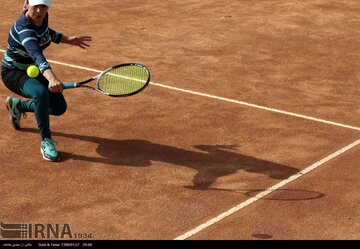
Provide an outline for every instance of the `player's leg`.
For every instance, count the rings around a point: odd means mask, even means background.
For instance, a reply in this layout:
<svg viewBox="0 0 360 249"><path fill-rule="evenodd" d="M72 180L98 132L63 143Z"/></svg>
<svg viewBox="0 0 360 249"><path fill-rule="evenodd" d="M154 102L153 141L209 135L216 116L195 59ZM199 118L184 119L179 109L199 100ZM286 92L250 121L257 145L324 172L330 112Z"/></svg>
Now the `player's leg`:
<svg viewBox="0 0 360 249"><path fill-rule="evenodd" d="M49 92L49 114L55 116L60 116L64 114L66 112L67 108L67 104L65 99L62 93L55 93Z"/></svg>
<svg viewBox="0 0 360 249"><path fill-rule="evenodd" d="M47 87L48 86L36 79L28 79L23 85L20 89L22 96L32 99L30 100L20 101L22 110L26 112L34 112L35 116L37 122L40 135L42 140L41 145L41 152L45 160L54 161L58 161L59 157L56 148L56 144L54 140L52 140L50 128L49 109L50 111L50 94Z"/></svg>
<svg viewBox="0 0 360 249"><path fill-rule="evenodd" d="M3 67L2 66L1 71L2 80L7 88L13 92L19 95L21 95L20 90L20 88L23 84L29 77L27 76L26 72L14 69L8 69ZM21 109L21 103L20 99L11 97L6 98L6 107L9 112L9 118L13 127L18 130L19 128L20 130L20 124L21 116L22 116L26 117L26 113Z"/></svg>

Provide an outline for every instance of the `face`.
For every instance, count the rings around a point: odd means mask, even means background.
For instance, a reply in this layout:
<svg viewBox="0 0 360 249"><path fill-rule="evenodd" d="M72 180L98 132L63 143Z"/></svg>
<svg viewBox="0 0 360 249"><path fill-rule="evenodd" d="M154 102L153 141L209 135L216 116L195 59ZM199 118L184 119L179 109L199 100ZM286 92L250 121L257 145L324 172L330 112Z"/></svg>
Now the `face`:
<svg viewBox="0 0 360 249"><path fill-rule="evenodd" d="M36 5L32 6L28 6L28 10L27 15L33 23L37 26L41 26L48 10L48 7L45 5Z"/></svg>

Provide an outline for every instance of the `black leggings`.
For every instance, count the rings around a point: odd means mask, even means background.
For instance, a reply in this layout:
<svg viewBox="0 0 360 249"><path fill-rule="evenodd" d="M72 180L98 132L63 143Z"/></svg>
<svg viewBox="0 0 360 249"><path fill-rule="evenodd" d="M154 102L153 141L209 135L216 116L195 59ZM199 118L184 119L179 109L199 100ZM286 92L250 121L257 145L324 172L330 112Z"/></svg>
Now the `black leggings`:
<svg viewBox="0 0 360 249"><path fill-rule="evenodd" d="M67 106L65 99L62 93L53 93L48 90L48 82L45 77L41 74L36 78L29 78L26 73L26 72L18 70L12 70L6 69L2 71L2 78L6 86L13 92L26 98L30 98L32 100L25 100L21 101L21 107L26 112L33 112L35 115L42 140L46 138L51 138L49 115L59 116L65 113Z"/></svg>

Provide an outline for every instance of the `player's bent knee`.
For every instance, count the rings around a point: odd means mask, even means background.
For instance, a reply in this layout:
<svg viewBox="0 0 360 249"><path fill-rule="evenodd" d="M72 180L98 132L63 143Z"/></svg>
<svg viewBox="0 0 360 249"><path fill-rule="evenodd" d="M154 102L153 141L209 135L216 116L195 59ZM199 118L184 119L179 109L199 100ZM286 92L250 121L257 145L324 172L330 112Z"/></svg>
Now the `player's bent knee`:
<svg viewBox="0 0 360 249"><path fill-rule="evenodd" d="M52 114L55 116L59 116L63 115L66 111L67 109L67 105L65 101L64 104L63 102L60 106L59 104L56 108L55 107Z"/></svg>

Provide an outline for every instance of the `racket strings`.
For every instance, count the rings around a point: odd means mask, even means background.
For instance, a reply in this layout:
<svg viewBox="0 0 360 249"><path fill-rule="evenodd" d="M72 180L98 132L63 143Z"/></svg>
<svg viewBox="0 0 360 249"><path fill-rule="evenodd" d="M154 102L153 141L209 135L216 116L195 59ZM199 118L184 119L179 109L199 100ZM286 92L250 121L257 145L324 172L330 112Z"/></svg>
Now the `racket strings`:
<svg viewBox="0 0 360 249"><path fill-rule="evenodd" d="M101 76L98 80L98 86L99 90L112 95L125 95L133 93L138 91L142 89L148 82L149 75L147 70L142 67L134 65L128 65L122 67L114 68L108 71Z"/></svg>

